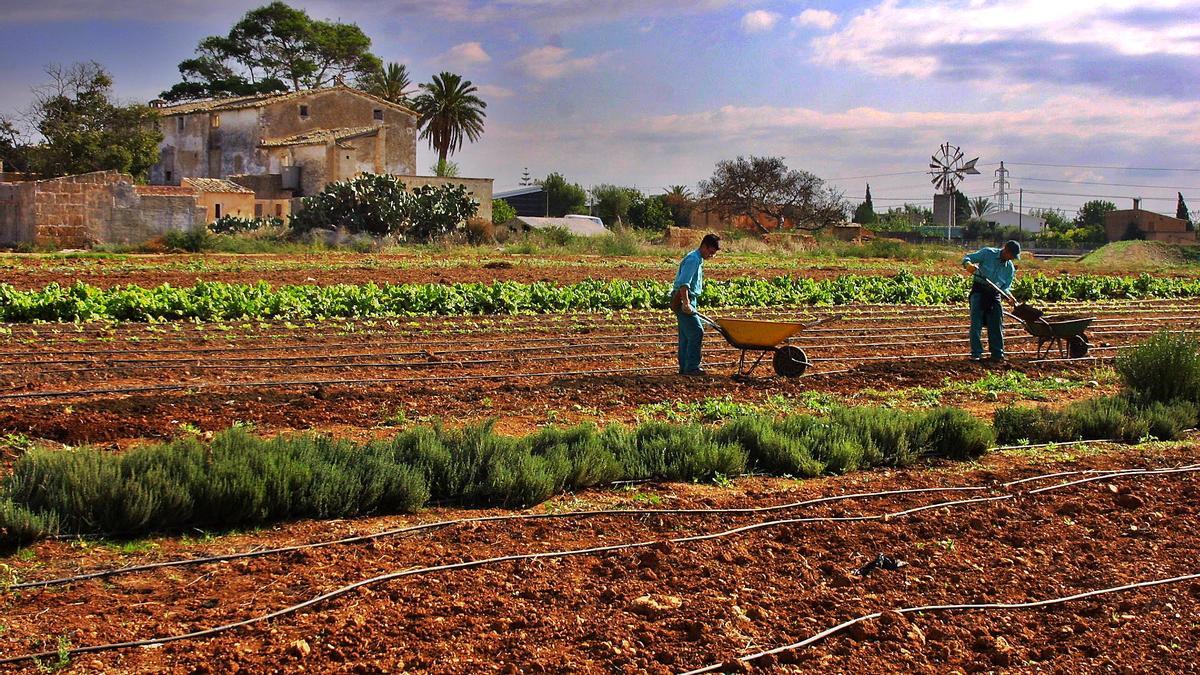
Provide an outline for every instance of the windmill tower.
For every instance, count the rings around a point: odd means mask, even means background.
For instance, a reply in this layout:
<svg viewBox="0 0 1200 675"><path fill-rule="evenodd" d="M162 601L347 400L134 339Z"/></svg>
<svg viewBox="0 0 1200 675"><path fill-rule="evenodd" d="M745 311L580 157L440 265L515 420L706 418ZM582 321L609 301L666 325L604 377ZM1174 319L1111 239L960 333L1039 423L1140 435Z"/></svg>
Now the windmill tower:
<svg viewBox="0 0 1200 675"><path fill-rule="evenodd" d="M519 184L520 187L529 186L533 184L529 171L528 167L525 167L522 174Z"/></svg>
<svg viewBox="0 0 1200 675"><path fill-rule="evenodd" d="M995 190L994 194L996 203L996 208L1001 211L1012 207L1008 202L1009 195L1007 191L1009 184L1008 178L1009 172L1005 167L1002 160L999 167L995 172L995 179L993 183Z"/></svg>
<svg viewBox="0 0 1200 675"><path fill-rule="evenodd" d="M940 146L938 150L931 158L929 166L932 185L941 192L934 194L934 217L936 222L947 225L947 240L951 239L952 229L955 225L956 211L956 188L958 183L964 179L966 175L976 175L980 173L975 167L978 158L963 162L964 154L958 146L953 146L948 142Z"/></svg>

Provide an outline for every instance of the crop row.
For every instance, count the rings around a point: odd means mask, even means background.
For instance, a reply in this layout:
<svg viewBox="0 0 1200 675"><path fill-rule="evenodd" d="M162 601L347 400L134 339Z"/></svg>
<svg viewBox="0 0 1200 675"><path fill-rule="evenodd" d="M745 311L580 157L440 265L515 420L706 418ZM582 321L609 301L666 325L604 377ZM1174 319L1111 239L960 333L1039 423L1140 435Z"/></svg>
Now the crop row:
<svg viewBox="0 0 1200 675"><path fill-rule="evenodd" d="M249 285L202 281L191 287L160 286L149 288L130 286L102 289L82 283L24 291L0 283L0 322L117 320L121 321L356 318L413 315L503 314L667 308L670 284L656 281L588 280L563 286L540 282L526 284L515 282L437 284L289 285L276 288L264 282ZM829 279L782 276L769 279L740 278L707 283L700 304L706 307L763 307L787 305L839 305L862 303L930 305L964 301L969 291L969 279L953 276L920 276L903 270L892 277L850 275ZM1047 301L1200 297L1200 279L1161 278L1143 274L1136 277L1066 275L1051 277L1036 275L1020 277L1012 290L1019 299Z"/></svg>

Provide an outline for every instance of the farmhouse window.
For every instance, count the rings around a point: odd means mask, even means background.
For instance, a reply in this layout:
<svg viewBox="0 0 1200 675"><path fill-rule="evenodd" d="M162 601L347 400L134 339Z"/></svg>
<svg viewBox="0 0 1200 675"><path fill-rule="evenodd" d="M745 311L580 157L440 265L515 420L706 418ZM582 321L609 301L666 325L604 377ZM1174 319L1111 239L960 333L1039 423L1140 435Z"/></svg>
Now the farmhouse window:
<svg viewBox="0 0 1200 675"><path fill-rule="evenodd" d="M373 114L373 119L379 121L384 120L383 109L374 109Z"/></svg>
<svg viewBox="0 0 1200 675"><path fill-rule="evenodd" d="M256 203L254 209L256 219L257 218L262 218L263 214L263 204L259 203Z"/></svg>
<svg viewBox="0 0 1200 675"><path fill-rule="evenodd" d="M305 104L301 104L299 107L299 114L301 118L307 118L309 115L309 106Z"/></svg>
<svg viewBox="0 0 1200 675"><path fill-rule="evenodd" d="M213 114L211 121L211 127L215 129L220 127L220 114Z"/></svg>
<svg viewBox="0 0 1200 675"><path fill-rule="evenodd" d="M183 116L177 117L177 132L183 132L185 125L185 120Z"/></svg>
<svg viewBox="0 0 1200 675"><path fill-rule="evenodd" d="M282 205L280 204L276 204L275 207L275 216L281 218L283 214L282 213Z"/></svg>
<svg viewBox="0 0 1200 675"><path fill-rule="evenodd" d="M222 212L222 205L219 203L215 203L214 208L215 218L217 219L221 218Z"/></svg>

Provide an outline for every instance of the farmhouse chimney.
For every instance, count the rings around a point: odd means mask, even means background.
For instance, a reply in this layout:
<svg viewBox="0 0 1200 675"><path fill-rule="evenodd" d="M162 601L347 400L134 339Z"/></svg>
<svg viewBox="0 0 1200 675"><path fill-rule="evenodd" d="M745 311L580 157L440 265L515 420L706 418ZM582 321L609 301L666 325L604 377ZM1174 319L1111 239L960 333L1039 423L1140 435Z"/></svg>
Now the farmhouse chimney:
<svg viewBox="0 0 1200 675"><path fill-rule="evenodd" d="M1140 208L1140 203L1141 199L1139 198L1134 198L1132 199L1133 203L1133 210L1139 210Z"/></svg>

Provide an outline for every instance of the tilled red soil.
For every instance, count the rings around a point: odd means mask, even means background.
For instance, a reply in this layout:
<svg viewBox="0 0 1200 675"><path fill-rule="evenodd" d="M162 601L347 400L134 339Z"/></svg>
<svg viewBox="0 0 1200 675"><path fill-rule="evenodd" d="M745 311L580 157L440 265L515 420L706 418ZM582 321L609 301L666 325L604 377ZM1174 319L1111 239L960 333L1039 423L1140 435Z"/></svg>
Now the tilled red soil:
<svg viewBox="0 0 1200 675"><path fill-rule="evenodd" d="M0 372L7 378L0 394L0 432L27 434L71 444L178 435L182 427L214 432L236 422L252 423L265 430L354 427L356 434L388 432L371 428L442 418L463 421L501 417L503 431L524 431L547 422L632 420L641 405L729 396L732 401L758 402L778 394L791 399L816 391L869 403L884 392L973 381L991 372L1018 372L1033 377L1057 376L1087 383L1100 361L1035 360L1036 342L1016 325L1009 328L1010 363L997 367L967 361L966 328L959 308L865 307L724 311L721 315L797 320L839 312L844 318L801 333L791 342L804 348L813 364L804 377L739 383L729 380L739 353L710 331L704 354L713 377L681 378L674 374L674 326L668 312L642 311L610 314L420 319L389 322L330 322L302 326L250 323L208 328L134 325L115 327L16 326L0 343ZM1073 303L1047 309L1062 313L1086 311L1098 317L1090 331L1094 356L1104 360L1160 327L1180 328L1200 322L1200 314L1186 302ZM960 392L941 401L988 413L992 406L1014 402L1014 395ZM1054 392L1055 401L1097 394L1095 387ZM756 373L771 375L769 358Z"/></svg>
<svg viewBox="0 0 1200 675"><path fill-rule="evenodd" d="M950 506L884 521L786 523L698 543L649 545L621 552L492 564L399 579L350 593L295 614L207 639L77 656L67 669L73 672L678 672L796 641L861 614L915 605L1030 601L1200 571L1194 551L1200 528L1200 483L1194 473L1113 479L1005 501ZM741 479L731 488L701 485L643 485L560 498L534 511L616 507L714 508L777 505L814 497L902 488L983 485L987 491L877 497L753 515L595 517L453 526L413 536L219 564L160 570L7 595L1 614L0 655L7 657L68 643L76 647L175 634L257 616L383 572L498 556L662 540L786 518L873 515L948 500L1004 494L1001 483L1057 470L1173 466L1196 462L1196 445L1095 449L1074 462L1050 465L1035 453L991 455L978 464L875 471L817 480ZM757 666L800 672L1193 672L1200 639L1200 583L1190 582L1034 610L885 617ZM44 579L91 569L301 542L443 518L482 515L471 511L439 511L412 517L326 523L302 522L206 543L160 538L142 553L121 555L109 546L46 541L5 562L20 580ZM862 577L855 571L881 552L908 564ZM1016 485L1021 492L1079 476Z"/></svg>

